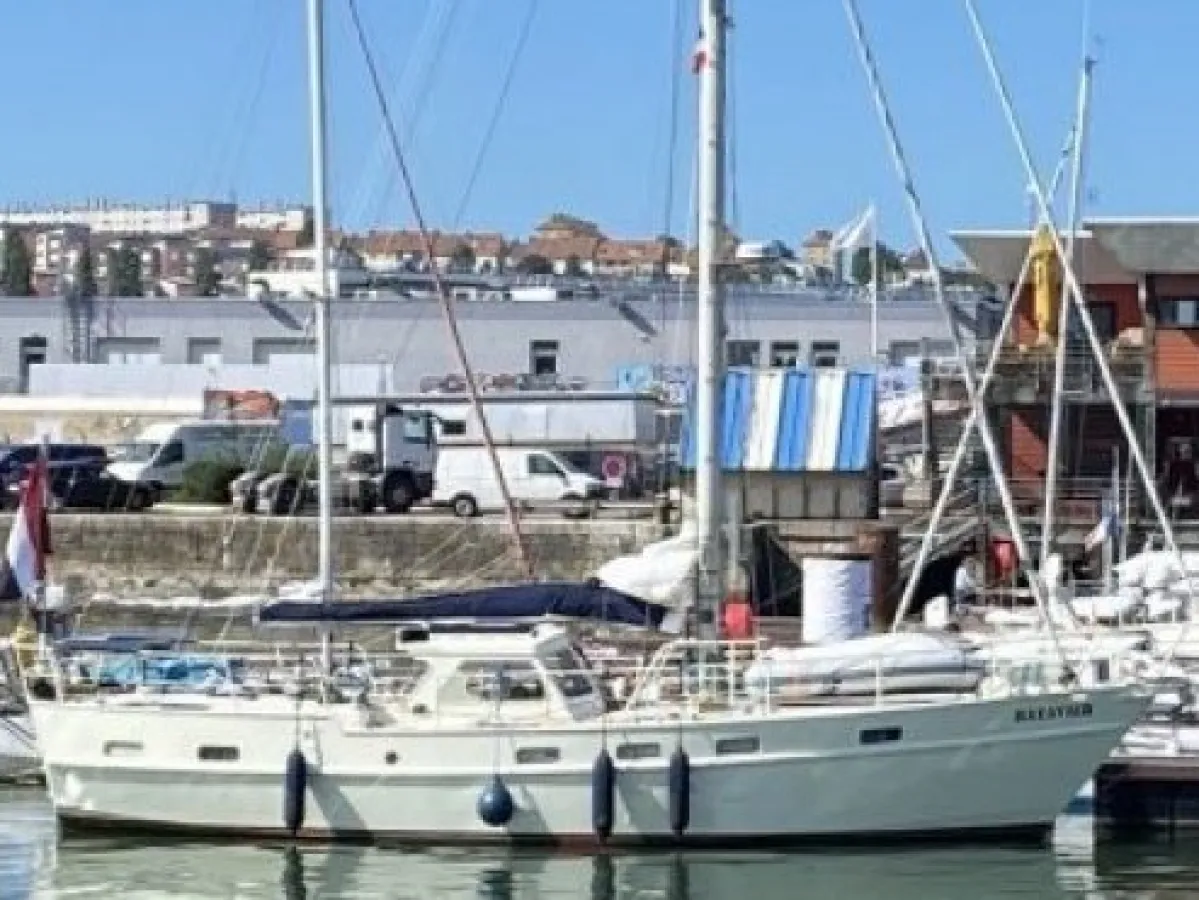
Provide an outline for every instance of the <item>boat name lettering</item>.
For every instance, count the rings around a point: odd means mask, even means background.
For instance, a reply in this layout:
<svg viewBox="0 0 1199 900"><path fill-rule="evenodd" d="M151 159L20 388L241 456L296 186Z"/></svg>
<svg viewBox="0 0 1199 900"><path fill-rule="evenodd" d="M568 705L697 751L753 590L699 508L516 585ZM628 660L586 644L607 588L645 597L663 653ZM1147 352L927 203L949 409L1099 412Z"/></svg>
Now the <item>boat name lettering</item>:
<svg viewBox="0 0 1199 900"><path fill-rule="evenodd" d="M1030 707L1016 710L1014 719L1017 723L1052 720L1071 718L1084 718L1089 717L1094 713L1091 703L1081 702L1076 703Z"/></svg>

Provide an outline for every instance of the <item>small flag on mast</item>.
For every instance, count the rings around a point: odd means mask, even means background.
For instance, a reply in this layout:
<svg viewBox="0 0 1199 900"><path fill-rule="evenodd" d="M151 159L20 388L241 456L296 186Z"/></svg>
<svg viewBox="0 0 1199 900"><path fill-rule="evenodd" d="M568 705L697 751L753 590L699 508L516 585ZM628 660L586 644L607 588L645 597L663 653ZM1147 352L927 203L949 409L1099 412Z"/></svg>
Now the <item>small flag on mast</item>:
<svg viewBox="0 0 1199 900"><path fill-rule="evenodd" d="M0 601L14 601L33 599L46 577L45 557L50 552L49 539L49 524L47 515L48 479L47 463L44 454L39 454L37 461L29 467L27 476L20 488L20 503L9 536L4 557L0 559Z"/></svg>
<svg viewBox="0 0 1199 900"><path fill-rule="evenodd" d="M697 74L703 70L708 64L708 51L706 38L701 31L694 48L690 63L692 73Z"/></svg>
<svg viewBox="0 0 1199 900"><path fill-rule="evenodd" d="M1121 530L1120 513L1120 503L1119 474L1118 461L1114 461L1113 466L1111 486L1102 499L1102 508L1100 520L1084 539L1084 550L1088 553L1108 541L1116 539Z"/></svg>

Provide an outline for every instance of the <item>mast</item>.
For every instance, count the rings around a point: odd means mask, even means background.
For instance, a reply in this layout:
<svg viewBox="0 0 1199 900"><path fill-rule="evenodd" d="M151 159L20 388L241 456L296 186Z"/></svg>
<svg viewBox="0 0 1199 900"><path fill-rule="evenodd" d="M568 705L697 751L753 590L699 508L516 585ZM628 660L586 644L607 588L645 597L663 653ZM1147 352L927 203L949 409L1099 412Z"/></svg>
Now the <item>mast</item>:
<svg viewBox="0 0 1199 900"><path fill-rule="evenodd" d="M725 232L725 152L726 0L702 0L700 25L701 31L699 137L699 211L697 329L698 351L695 429L696 451L696 509L699 559L697 591L698 635L702 638L716 637L716 610L724 598L725 576L722 539L724 490L718 436L718 421L724 374L724 298L718 268Z"/></svg>
<svg viewBox="0 0 1199 900"><path fill-rule="evenodd" d="M871 359L872 366L880 366L879 322L878 307L880 288L880 269L878 215L876 206L872 203L870 209L870 234L871 238L870 257L871 264L870 275L870 325Z"/></svg>
<svg viewBox="0 0 1199 900"><path fill-rule="evenodd" d="M308 0L308 33L313 213L313 236L314 270L317 281L315 304L315 335L318 367L317 396L319 521L318 528L318 579L323 602L332 600L334 579L332 551L332 459L331 366L329 290L327 247L326 150L327 145L323 37L323 0Z"/></svg>
<svg viewBox="0 0 1199 900"><path fill-rule="evenodd" d="M1054 378L1048 446L1043 516L1040 543L1040 565L1044 566L1054 546L1055 511L1059 475L1061 448L1061 430L1063 422L1066 357L1069 340L1068 328L1071 309L1069 284L1062 278L1059 302L1055 355ZM1075 266L1075 248L1085 174L1085 159L1092 74L1094 59L1086 54L1083 63L1078 93L1069 208L1065 251L1068 266Z"/></svg>

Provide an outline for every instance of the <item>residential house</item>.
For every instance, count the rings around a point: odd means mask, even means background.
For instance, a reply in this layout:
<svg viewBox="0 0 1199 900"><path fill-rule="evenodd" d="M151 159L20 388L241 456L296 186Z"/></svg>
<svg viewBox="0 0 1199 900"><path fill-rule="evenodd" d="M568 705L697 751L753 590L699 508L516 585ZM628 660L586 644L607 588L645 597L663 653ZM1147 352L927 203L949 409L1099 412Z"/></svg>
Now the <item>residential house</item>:
<svg viewBox="0 0 1199 900"><path fill-rule="evenodd" d="M597 247L595 270L596 274L620 277L651 277L660 275L668 271L671 265L681 262L683 258L683 249L680 243L674 239L657 238L653 239L606 239Z"/></svg>
<svg viewBox="0 0 1199 900"><path fill-rule="evenodd" d="M830 270L834 268L833 251L832 247L834 235L832 230L824 228L813 230L801 243L800 250L800 261L814 269L823 269Z"/></svg>
<svg viewBox="0 0 1199 900"><path fill-rule="evenodd" d="M922 248L914 248L902 257L901 261L905 282L910 285L931 283L933 279L933 272L929 258Z"/></svg>
<svg viewBox="0 0 1199 900"><path fill-rule="evenodd" d="M513 248L509 255L510 262L516 270L528 269L531 259L547 260L554 275L595 275L600 246L605 242L603 236L583 235L544 237L536 235L527 242Z"/></svg>

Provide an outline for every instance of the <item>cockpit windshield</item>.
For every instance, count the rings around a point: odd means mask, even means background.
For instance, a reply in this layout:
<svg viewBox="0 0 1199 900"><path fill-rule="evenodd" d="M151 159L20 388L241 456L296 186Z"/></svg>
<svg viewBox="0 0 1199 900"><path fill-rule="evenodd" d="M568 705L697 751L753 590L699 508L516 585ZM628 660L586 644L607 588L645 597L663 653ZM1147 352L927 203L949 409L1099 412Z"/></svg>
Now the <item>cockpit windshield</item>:
<svg viewBox="0 0 1199 900"><path fill-rule="evenodd" d="M542 651L542 662L559 691L568 699L588 696L595 693L589 667L585 659L570 646L561 646L554 649Z"/></svg>

